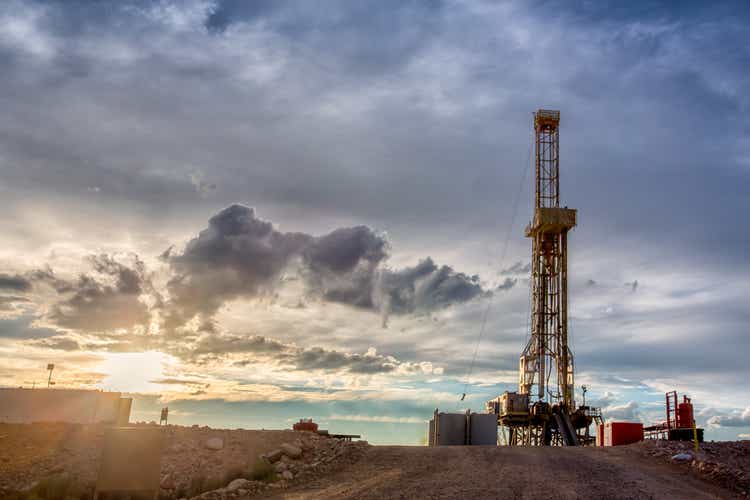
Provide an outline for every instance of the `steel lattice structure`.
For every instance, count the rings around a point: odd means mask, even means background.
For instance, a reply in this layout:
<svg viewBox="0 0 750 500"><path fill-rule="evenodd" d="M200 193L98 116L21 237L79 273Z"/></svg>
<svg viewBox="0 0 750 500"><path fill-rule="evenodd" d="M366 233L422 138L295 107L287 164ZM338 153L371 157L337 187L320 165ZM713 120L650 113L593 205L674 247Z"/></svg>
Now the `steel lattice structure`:
<svg viewBox="0 0 750 500"><path fill-rule="evenodd" d="M603 422L599 409L584 405L576 407L574 397L574 369L573 356L568 344L567 305L567 234L576 224L576 210L560 206L559 134L560 112L540 109L534 115L535 151L535 208L532 222L526 227L525 234L532 239L532 296L530 337L519 360L519 392L507 392L486 403L487 412L497 414L503 443L507 445L540 446L555 445L574 446L594 443L589 431L590 424Z"/></svg>
<svg viewBox="0 0 750 500"><path fill-rule="evenodd" d="M525 231L527 237L532 238L532 289L531 332L529 340L520 358L519 392L530 395L533 400L562 405L569 410L574 409L574 380L573 357L568 345L567 306L567 232L576 225L576 210L560 207L559 182L559 111L539 110L534 115L535 147L535 173L536 181L534 218Z"/></svg>

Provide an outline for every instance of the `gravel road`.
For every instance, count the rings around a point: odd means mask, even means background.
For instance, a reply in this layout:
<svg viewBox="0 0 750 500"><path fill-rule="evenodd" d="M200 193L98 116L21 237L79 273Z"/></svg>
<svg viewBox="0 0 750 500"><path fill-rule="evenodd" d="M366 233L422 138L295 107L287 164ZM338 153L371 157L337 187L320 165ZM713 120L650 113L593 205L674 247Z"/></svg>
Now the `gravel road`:
<svg viewBox="0 0 750 500"><path fill-rule="evenodd" d="M352 499L415 498L450 499L473 498L536 499L728 499L738 498L731 492L694 477L682 466L644 456L636 450L627 448L557 448L459 447L414 447L377 446L369 448L363 458L337 472L277 493L275 499Z"/></svg>

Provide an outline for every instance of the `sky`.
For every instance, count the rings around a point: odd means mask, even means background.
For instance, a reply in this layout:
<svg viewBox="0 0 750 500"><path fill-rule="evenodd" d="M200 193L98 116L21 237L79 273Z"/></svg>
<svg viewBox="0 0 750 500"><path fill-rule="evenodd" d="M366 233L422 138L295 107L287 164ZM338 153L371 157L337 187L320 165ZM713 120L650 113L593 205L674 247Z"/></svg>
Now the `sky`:
<svg viewBox="0 0 750 500"><path fill-rule="evenodd" d="M578 402L585 383L587 403L601 406L607 419L663 421L665 391L691 395L708 440L750 438L748 237L750 200L750 8L746 2L591 2L412 0L307 2L302 0L8 1L0 5L0 235L0 386L45 385L47 363L55 363L54 387L88 387L134 394L133 420L158 420L159 408L169 405L171 423L251 428L285 428L304 416L335 432L360 434L373 443L423 444L432 411L483 410L485 401L517 386L518 357L528 336L530 242L522 233L533 212L532 113L539 108L560 109L561 203L578 210L578 225L569 236L569 317Z"/></svg>

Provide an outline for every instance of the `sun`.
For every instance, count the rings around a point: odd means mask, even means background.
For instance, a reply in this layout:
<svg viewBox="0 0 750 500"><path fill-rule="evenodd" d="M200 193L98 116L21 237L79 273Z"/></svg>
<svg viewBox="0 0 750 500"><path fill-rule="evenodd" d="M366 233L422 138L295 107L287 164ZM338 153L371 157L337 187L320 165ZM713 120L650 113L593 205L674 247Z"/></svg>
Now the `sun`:
<svg viewBox="0 0 750 500"><path fill-rule="evenodd" d="M158 380L165 377L165 371L169 366L174 365L176 361L172 356L156 351L146 351L144 352L107 353L101 353L102 361L97 368L106 376L99 385L101 389L125 392L156 393L163 389L163 385L159 384Z"/></svg>

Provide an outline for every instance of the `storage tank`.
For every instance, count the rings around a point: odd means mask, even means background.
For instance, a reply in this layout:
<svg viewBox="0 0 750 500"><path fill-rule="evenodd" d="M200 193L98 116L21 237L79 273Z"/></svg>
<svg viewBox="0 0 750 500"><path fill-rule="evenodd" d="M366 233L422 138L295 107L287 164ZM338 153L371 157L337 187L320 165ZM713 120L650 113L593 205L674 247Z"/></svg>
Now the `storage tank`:
<svg viewBox="0 0 750 500"><path fill-rule="evenodd" d="M498 431L498 422L497 415L491 414L471 413L468 420L469 426L469 445L497 445Z"/></svg>
<svg viewBox="0 0 750 500"><path fill-rule="evenodd" d="M466 444L467 428L466 430L467 418L466 414L461 413L457 414L445 413L440 412L435 414L434 422L431 426L434 430L434 434L431 441L437 446L454 445L462 445Z"/></svg>
<svg viewBox="0 0 750 500"><path fill-rule="evenodd" d="M677 421L676 428L692 428L694 425L693 406L690 399L683 395L683 402L678 404L676 417Z"/></svg>

